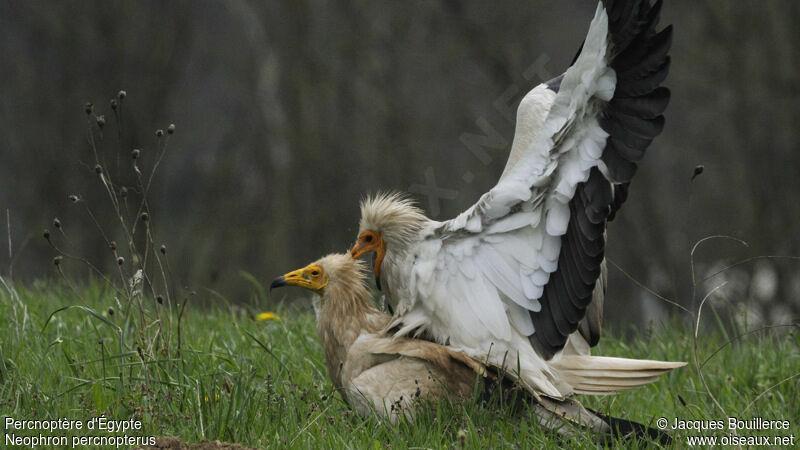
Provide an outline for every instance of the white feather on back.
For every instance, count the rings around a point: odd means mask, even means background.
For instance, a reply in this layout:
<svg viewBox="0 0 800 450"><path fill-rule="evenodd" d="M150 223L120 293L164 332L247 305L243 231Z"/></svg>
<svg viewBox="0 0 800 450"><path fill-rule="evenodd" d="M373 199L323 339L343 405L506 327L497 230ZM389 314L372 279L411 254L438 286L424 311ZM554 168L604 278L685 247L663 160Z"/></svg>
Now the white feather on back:
<svg viewBox="0 0 800 450"><path fill-rule="evenodd" d="M569 202L578 184L586 180L592 167L597 166L607 135L600 127L595 116L598 102L612 98L615 84L615 72L606 64L608 17L600 4L590 27L582 52L563 78L558 95L541 85L526 95L518 111L517 131L507 165L498 183L473 206L452 220L441 223L429 221L421 225L417 239L400 248L388 244L382 277L397 307L395 325L401 325L398 335L426 330L441 342L447 342L471 356L514 371L521 367L521 381L539 392L556 397L568 396L574 389L554 375L554 369L534 351L527 338L535 331L530 315L541 310L540 299L551 274L557 269L562 237L570 220ZM373 215L370 221L380 221L380 215Z"/></svg>

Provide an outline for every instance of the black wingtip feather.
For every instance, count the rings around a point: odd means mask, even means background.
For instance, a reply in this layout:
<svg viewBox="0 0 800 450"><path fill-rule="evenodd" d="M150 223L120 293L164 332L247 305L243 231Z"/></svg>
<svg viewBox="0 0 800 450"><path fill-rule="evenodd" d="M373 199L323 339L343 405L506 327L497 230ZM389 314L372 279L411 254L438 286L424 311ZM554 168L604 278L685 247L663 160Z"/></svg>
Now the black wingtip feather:
<svg viewBox="0 0 800 450"><path fill-rule="evenodd" d="M551 274L540 301L542 308L538 313L531 312L530 316L536 331L529 337L535 350L546 359L550 359L565 345L569 335L577 330L580 320L582 320L591 301L597 280L600 275L600 266L604 257L604 240L605 218L610 214L611 188L598 169L593 168L588 180L578 185L575 194L569 204L571 216L566 234L562 238L562 245L559 253L557 270Z"/></svg>
<svg viewBox="0 0 800 450"><path fill-rule="evenodd" d="M627 132L609 137L609 141L618 152L619 155L630 162L638 162L643 157L645 147L648 146L652 139L648 139L637 137Z"/></svg>
<svg viewBox="0 0 800 450"><path fill-rule="evenodd" d="M663 86L657 88L648 94L639 97L619 98L614 98L612 102L606 107L606 114L611 116L619 114L647 119L651 119L660 116L665 110L670 100L671 94L669 89Z"/></svg>
<svg viewBox="0 0 800 450"><path fill-rule="evenodd" d="M627 198L628 195L629 183L621 183L613 186L613 199L611 207L611 212L608 218L608 221L612 221L615 217L616 213Z"/></svg>
<svg viewBox="0 0 800 450"><path fill-rule="evenodd" d="M652 139L662 133L665 122L662 114L653 118L645 118L619 113L600 119L600 124L610 135L619 140L623 140L630 143L636 143L635 147L640 148L649 144Z"/></svg>
<svg viewBox="0 0 800 450"><path fill-rule="evenodd" d="M643 96L651 92L656 88L664 81L668 74L670 65L670 58L666 57L658 69L649 73L645 77L631 76L629 77L624 74L622 76L618 75L618 84L615 93L615 97L617 94L621 97L636 97Z"/></svg>
<svg viewBox="0 0 800 450"><path fill-rule="evenodd" d="M669 26L654 36L647 44L647 54L634 65L622 72L627 76L634 76L643 77L657 70L662 66L663 62L667 55L672 43L672 27ZM619 57L624 57L624 54Z"/></svg>
<svg viewBox="0 0 800 450"><path fill-rule="evenodd" d="M661 0L652 3L648 0L603 0L609 18L610 48L610 67L616 71L617 81L614 97L606 105L600 122L601 126L609 135L602 157L609 180L605 179L598 168L593 168L588 181L579 184L570 203L571 217L566 234L562 238L557 270L551 274L540 301L542 309L530 315L535 331L529 338L535 350L546 359L550 359L564 347L569 335L576 330L592 298L604 256L606 222L614 217L626 198L629 184L637 169L635 162L642 158L652 139L662 132L664 124L663 112L667 106L670 96L669 90L660 86L667 75L670 63L668 53L672 40L672 26L656 31L662 4ZM591 339L590 345L597 344L597 339Z"/></svg>
<svg viewBox="0 0 800 450"><path fill-rule="evenodd" d="M660 13L663 6L663 0L656 0L651 6L646 15L646 29L654 31L658 24L660 17Z"/></svg>
<svg viewBox="0 0 800 450"><path fill-rule="evenodd" d="M662 132L664 125L663 113L669 101L669 90L660 86L668 74L670 63L669 50L671 46L673 29L671 25L660 31L656 30L663 2L659 0L651 4L648 0L634 2L638 7L635 11L630 5L624 6L619 2L605 2L609 17L613 56L610 65L617 72L617 83L614 96L605 109L600 125L610 135L602 156L612 183L628 183L636 172L636 162L643 157L653 138ZM613 215L622 206L618 196L612 207ZM632 33L636 37L627 40Z"/></svg>
<svg viewBox="0 0 800 450"><path fill-rule="evenodd" d="M616 183L621 183L630 182L637 169L636 163L622 157L612 141L609 139L607 142L601 158L607 168L609 176L611 182Z"/></svg>

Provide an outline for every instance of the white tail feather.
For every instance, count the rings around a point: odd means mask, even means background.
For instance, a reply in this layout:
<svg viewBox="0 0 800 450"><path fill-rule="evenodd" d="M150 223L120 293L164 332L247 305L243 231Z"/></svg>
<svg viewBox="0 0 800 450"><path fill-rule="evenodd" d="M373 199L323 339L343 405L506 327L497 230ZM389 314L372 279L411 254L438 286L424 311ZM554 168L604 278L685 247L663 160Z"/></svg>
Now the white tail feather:
<svg viewBox="0 0 800 450"><path fill-rule="evenodd" d="M631 389L651 383L657 380L658 376L675 368L685 366L686 362L673 362L649 360L642 360L611 357L580 355L569 355L551 363L552 367L557 370L564 379L573 386L576 393L595 395L612 394L619 391Z"/></svg>

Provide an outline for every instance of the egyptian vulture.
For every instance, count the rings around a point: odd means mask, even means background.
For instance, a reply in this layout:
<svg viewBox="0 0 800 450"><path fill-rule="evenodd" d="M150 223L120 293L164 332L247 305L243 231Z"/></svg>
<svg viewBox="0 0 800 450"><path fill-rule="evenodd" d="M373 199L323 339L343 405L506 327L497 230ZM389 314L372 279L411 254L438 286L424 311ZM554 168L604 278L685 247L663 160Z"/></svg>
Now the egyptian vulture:
<svg viewBox="0 0 800 450"><path fill-rule="evenodd" d="M361 416L376 414L395 422L401 415L413 419L415 402L420 399L435 401L445 398L458 401L473 398L476 386L476 378L483 381L483 394L491 394L500 381L481 362L451 348L425 340L391 336L383 333L392 318L374 305L366 285L364 263L345 254L330 254L305 267L276 278L271 284L271 288L290 285L302 287L320 296L317 318L317 328L330 378L344 400ZM544 427L566 434L584 429L600 433L647 434L657 439L669 439L666 435L630 421L602 416L588 410L572 399L560 400L541 399L523 410ZM656 364L651 371L639 372L640 379L634 379L629 387L652 381L664 371L662 365ZM607 378L616 376L612 371L594 372L588 367L581 376L584 380L605 383ZM640 365L648 362L626 360L628 364ZM535 392L529 391L531 398L536 398Z"/></svg>
<svg viewBox="0 0 800 450"><path fill-rule="evenodd" d="M589 356L589 348L599 340L606 275L604 257L606 222L612 220L624 201L637 164L654 137L662 131L670 91L660 85L668 73L672 26L656 31L662 1L637 0L627 1L604 0L599 4L579 54L564 74L529 91L518 107L516 129L508 161L498 183L466 211L444 223L430 219L400 194L381 194L362 201L359 235L351 253L354 258L374 250L373 271L396 315L388 327L397 336L426 336L486 363L511 369L527 387L551 398L562 399L574 393L604 394L644 383L652 373L683 364Z"/></svg>
<svg viewBox="0 0 800 450"><path fill-rule="evenodd" d="M376 413L395 422L401 412L409 418L412 411L411 403L420 398L433 399L446 396L454 399L471 397L476 375L485 372L482 364L458 352L428 341L400 338L396 339L381 333L392 318L375 307L366 287L363 263L345 254L331 254L305 267L291 272L273 280L271 288L289 285L302 287L320 295L320 301L317 313L317 329L323 350L325 363L334 386L348 404L364 417Z"/></svg>

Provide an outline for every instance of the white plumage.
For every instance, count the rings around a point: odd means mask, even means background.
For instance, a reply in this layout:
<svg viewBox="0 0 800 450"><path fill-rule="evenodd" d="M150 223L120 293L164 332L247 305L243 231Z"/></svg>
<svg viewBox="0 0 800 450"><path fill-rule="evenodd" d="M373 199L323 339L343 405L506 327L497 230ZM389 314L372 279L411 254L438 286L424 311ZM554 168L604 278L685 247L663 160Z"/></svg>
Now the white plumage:
<svg viewBox="0 0 800 450"><path fill-rule="evenodd" d="M598 7L580 54L556 87L544 83L527 94L518 108L516 132L506 167L499 181L470 208L445 223L428 219L411 202L396 194L380 195L363 201L359 240L353 251L354 257L372 249L378 252L375 269L396 313L390 328L397 336L425 334L479 360L510 370L531 390L559 399L577 392L608 393L653 381L653 375L684 364L589 357L587 340L597 341L605 278L603 254L605 224L622 202L614 193L628 186L636 161L663 124L664 92L658 86L666 73L669 30L654 32L660 3L634 2L632 9L616 4L608 12L603 2ZM588 315L586 326L578 327L590 308L600 308L600 313Z"/></svg>

